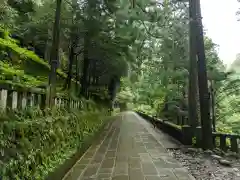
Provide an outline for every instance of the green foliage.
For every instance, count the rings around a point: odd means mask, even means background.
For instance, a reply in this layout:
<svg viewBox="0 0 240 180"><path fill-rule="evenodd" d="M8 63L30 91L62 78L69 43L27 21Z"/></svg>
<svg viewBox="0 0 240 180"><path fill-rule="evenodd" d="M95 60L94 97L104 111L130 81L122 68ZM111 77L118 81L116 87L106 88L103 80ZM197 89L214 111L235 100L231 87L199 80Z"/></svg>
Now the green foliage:
<svg viewBox="0 0 240 180"><path fill-rule="evenodd" d="M9 63L4 63L6 62L2 61L0 63L0 71L1 73L0 78L0 82L3 83L14 84L23 87L35 87L40 85L44 83L44 81L40 81L41 77L34 78L36 77L25 74L23 70L19 70L18 68L13 66L11 67Z"/></svg>
<svg viewBox="0 0 240 180"><path fill-rule="evenodd" d="M238 76L234 73L229 73L223 80L215 82L215 86L217 86L215 89L216 98L215 109L216 107L216 112L217 126L220 132L224 132L228 133L232 132L236 133L240 133L239 128L240 128L239 123L240 119L240 109L239 105L240 101L240 93L239 89L240 81L239 76Z"/></svg>
<svg viewBox="0 0 240 180"><path fill-rule="evenodd" d="M189 71L188 38L188 9L186 4L172 1L168 1L163 5L149 5L137 3L137 8L131 10L129 16L135 19L132 26L138 30L138 37L132 46L131 51L136 60L131 65L131 70L129 78L123 84L118 97L119 102L134 102L134 109L144 112L151 115L156 115L162 118L166 118L172 122L176 122L176 118L183 115L184 117L188 116L188 78ZM217 51L217 45L209 38L205 35L204 39L205 43L205 49L207 64L208 80L213 82L214 94L216 101L214 105L216 110L215 114L217 127L218 131L223 132L232 132L239 133L240 110L239 107L239 86L239 76L234 72L228 72L219 57ZM121 17L127 19L126 13L121 13ZM238 65L239 57L234 64ZM138 17L134 16L133 13L138 13ZM145 8L149 8L148 12Z"/></svg>
<svg viewBox="0 0 240 180"><path fill-rule="evenodd" d="M133 102L133 95L131 90L129 86L126 85L129 83L128 80L123 78L122 80L121 78L121 89L119 93L118 92L116 100L120 103L129 102L127 103Z"/></svg>
<svg viewBox="0 0 240 180"><path fill-rule="evenodd" d="M140 104L142 105L138 105L134 110L145 113L149 115L156 115L156 110L154 109L149 105L148 105Z"/></svg>
<svg viewBox="0 0 240 180"><path fill-rule="evenodd" d="M83 72L84 60L89 59L89 79L98 77L97 85L89 83L89 90L93 95L100 96L102 100L107 98L106 88L112 76L122 77L127 76L121 83L121 88L116 98L121 106L139 110L148 114L166 118L174 123L179 115L186 117L188 108L189 42L188 37L189 26L188 3L171 0L162 2L148 0L144 1L136 1L134 6L128 1L108 1L84 0L80 2L74 0L70 2L64 0L62 4L60 42L60 69L56 71L61 78L66 78L67 58L70 54L69 47L74 47L75 58L73 58L72 77L79 80ZM1 80L13 83L24 84L24 86L35 86L46 83L49 71L49 64L52 39L52 31L56 1L52 0L43 0L39 3L32 1L25 1L17 2L13 0L8 3L4 0L4 8L0 8L4 18L9 19L12 25L8 27L6 22L2 22L3 29L0 33L0 57L2 61L1 66ZM216 46L210 38L204 37L207 63L208 79L212 81L214 85L216 103L214 104L216 109L217 130L227 132L239 132L239 105L240 101L239 90L239 76L227 72L217 53ZM76 95L66 91L62 92L62 86L57 88L58 94L63 94L67 97ZM19 41L10 38L9 33L5 31L7 26L10 32L18 37ZM23 47L35 47L35 53ZM88 109L93 109L93 105L89 105ZM239 64L237 59L235 66ZM228 130L222 127L230 127ZM198 95L195 96L199 102ZM76 85L76 89L81 88ZM14 76L18 77L16 81Z"/></svg>
<svg viewBox="0 0 240 180"><path fill-rule="evenodd" d="M25 48L23 48L19 47L16 43L13 42L13 39L9 38L8 39L4 39L0 38L0 46L1 50L10 51L13 53L14 53L20 57L17 57L21 60L31 60L39 64L44 66L45 67L50 68L48 63L43 60L37 56L34 52L30 51Z"/></svg>
<svg viewBox="0 0 240 180"><path fill-rule="evenodd" d="M197 142L196 139L196 137L193 137L192 140L192 145L195 146Z"/></svg>
<svg viewBox="0 0 240 180"><path fill-rule="evenodd" d="M13 28L15 23L15 19L18 15L16 11L10 6L9 7L8 2L7 0L3 0L1 1L0 12L0 21L3 27L8 28Z"/></svg>
<svg viewBox="0 0 240 180"><path fill-rule="evenodd" d="M42 59L32 51L25 48L20 47L18 41L15 40L9 37L9 32L4 29L0 29L0 34L2 34L0 40L0 54L1 62L0 66L1 76L1 81L7 83L13 83L28 87L30 86L35 87L39 85L43 85L47 83L47 76L50 70L50 65L46 61ZM61 78L65 79L67 76L61 69L57 69L57 73ZM16 81L17 78L17 83Z"/></svg>
<svg viewBox="0 0 240 180"><path fill-rule="evenodd" d="M94 111L85 109L81 111L67 111L63 109L55 109L50 111L46 111L44 117L42 112L38 109L28 109L25 111L17 112L13 115L8 115L1 116L0 123L0 155L1 159L0 168L0 175L4 180L11 179L44 179L48 173L52 171L79 149L86 138L93 135L101 127L105 120L105 115L104 111ZM96 105L92 105L92 108L96 108Z"/></svg>

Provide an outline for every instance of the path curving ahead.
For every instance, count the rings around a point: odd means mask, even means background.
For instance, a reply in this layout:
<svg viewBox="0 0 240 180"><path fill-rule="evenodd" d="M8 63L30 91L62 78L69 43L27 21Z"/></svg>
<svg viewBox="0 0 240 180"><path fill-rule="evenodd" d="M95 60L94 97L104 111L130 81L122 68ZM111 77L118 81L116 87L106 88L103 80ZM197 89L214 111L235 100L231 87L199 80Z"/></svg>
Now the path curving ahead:
<svg viewBox="0 0 240 180"><path fill-rule="evenodd" d="M187 174L187 170L180 165L167 151L167 148L173 148L180 145L168 136L152 127L153 126L133 112L124 112L117 116L113 123L105 127L101 137L92 145L82 157L65 176L64 180L195 180L192 176Z"/></svg>

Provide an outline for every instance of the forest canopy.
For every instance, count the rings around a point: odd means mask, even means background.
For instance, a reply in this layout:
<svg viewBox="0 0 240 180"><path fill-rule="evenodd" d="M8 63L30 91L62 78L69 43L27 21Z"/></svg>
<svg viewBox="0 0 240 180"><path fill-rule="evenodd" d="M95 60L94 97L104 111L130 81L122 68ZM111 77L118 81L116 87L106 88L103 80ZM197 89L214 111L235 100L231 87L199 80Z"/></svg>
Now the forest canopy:
<svg viewBox="0 0 240 180"><path fill-rule="evenodd" d="M187 117L188 101L189 69L189 18L188 3L174 0L154 1L134 1L125 0L117 1L107 0L103 1L91 0L63 0L61 6L58 74L57 91L69 89L79 95L80 89L84 88L84 91L94 91L96 87L104 89L111 81L114 76L121 80L121 87L117 95L117 100L128 104L129 108L140 110L148 114L163 117L167 116L169 120L176 122L176 116L180 113ZM51 58L51 49L53 38L53 30L56 8L56 0L41 0L37 1L25 0L21 1L11 0L3 0L0 9L1 36L0 40L1 74L1 81L23 84L26 86L46 86ZM239 74L233 70L229 72L219 57L216 48L216 44L206 34L204 39L209 85L209 90L216 101L210 106L216 110L212 117L216 119L218 131L239 132L240 103L239 86ZM169 104L168 112L164 111L165 104ZM195 101L199 102L197 93ZM198 114L200 113L198 102Z"/></svg>

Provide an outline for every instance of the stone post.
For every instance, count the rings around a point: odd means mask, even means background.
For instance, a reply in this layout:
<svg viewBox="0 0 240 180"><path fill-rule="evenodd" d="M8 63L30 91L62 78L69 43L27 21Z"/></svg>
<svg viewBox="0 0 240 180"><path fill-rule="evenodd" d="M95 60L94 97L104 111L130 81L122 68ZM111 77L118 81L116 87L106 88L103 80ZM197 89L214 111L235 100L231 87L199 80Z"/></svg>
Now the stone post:
<svg viewBox="0 0 240 180"><path fill-rule="evenodd" d="M12 109L17 109L18 99L18 93L15 91L13 91L12 94Z"/></svg>
<svg viewBox="0 0 240 180"><path fill-rule="evenodd" d="M201 126L197 126L199 127L196 127L196 134L195 132L196 136L196 146L199 148L203 147L202 146L202 130Z"/></svg>
<svg viewBox="0 0 240 180"><path fill-rule="evenodd" d="M7 90L1 89L0 92L0 107L1 111L6 111L7 102L7 98L8 92Z"/></svg>
<svg viewBox="0 0 240 180"><path fill-rule="evenodd" d="M182 127L182 141L184 145L192 145L192 131L191 133L192 129L189 125L185 125L183 126Z"/></svg>
<svg viewBox="0 0 240 180"><path fill-rule="evenodd" d="M41 95L40 102L41 100L40 107L42 110L46 108L46 104L47 102L46 98L46 94L41 94L40 97Z"/></svg>
<svg viewBox="0 0 240 180"><path fill-rule="evenodd" d="M22 93L22 98L21 105L22 109L25 109L27 105L27 93L25 92Z"/></svg>

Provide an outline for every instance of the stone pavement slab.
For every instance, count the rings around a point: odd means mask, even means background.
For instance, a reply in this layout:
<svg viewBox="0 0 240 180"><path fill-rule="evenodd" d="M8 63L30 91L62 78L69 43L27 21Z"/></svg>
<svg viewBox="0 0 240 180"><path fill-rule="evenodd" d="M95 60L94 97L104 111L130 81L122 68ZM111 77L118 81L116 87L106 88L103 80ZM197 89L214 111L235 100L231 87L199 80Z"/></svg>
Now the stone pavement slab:
<svg viewBox="0 0 240 180"><path fill-rule="evenodd" d="M187 170L181 166L179 162L174 159L167 151L166 148L179 146L178 142L173 140L162 132L155 129L150 124L135 113L131 112L125 112L120 114L112 124L112 125L104 129L104 131L98 141L94 143L65 176L63 180L195 180L192 176L188 174Z"/></svg>

